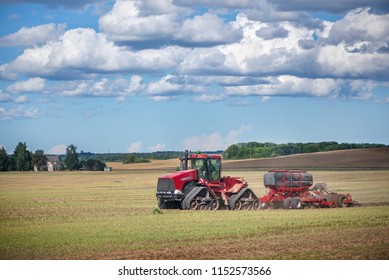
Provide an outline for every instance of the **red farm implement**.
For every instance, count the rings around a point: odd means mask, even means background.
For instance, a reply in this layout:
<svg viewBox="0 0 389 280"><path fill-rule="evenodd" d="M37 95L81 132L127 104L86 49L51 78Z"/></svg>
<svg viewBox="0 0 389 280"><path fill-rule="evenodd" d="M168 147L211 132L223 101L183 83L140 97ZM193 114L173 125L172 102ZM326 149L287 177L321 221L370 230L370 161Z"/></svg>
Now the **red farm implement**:
<svg viewBox="0 0 389 280"><path fill-rule="evenodd" d="M352 198L350 194L341 194L331 191L324 182L313 185L313 176L304 170L272 170L264 175L264 185L266 189L266 195L260 198L261 208L274 208L295 209L299 209L307 207L323 207L327 208L340 207L348 207L353 206L357 203Z"/></svg>

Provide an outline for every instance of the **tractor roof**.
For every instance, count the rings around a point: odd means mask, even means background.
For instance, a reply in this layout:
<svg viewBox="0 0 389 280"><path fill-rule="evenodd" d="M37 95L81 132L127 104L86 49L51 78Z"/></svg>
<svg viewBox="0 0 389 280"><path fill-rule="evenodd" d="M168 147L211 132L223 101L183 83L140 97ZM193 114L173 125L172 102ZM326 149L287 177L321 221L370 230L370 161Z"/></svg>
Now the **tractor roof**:
<svg viewBox="0 0 389 280"><path fill-rule="evenodd" d="M221 159L222 157L221 155L211 154L213 155L201 154L191 154L190 156L189 154L189 159L197 159L195 158L202 159L210 158L215 159Z"/></svg>

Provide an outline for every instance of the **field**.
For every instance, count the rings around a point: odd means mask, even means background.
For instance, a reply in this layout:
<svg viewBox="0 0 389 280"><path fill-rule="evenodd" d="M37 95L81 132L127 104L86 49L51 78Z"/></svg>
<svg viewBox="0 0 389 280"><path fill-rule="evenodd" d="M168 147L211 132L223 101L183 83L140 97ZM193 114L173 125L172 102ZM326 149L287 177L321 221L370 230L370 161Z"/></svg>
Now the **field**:
<svg viewBox="0 0 389 280"><path fill-rule="evenodd" d="M175 161L159 161L146 165L132 166L116 165L113 172L49 172L0 173L0 259L389 259L389 170L363 171L313 171L314 182L325 182L335 191L351 193L354 198L369 207L329 209L237 211L194 211L164 210L162 214L153 213L156 207L155 188L157 177L164 174L166 170L174 171ZM263 195L262 177L265 171L227 171L225 175L244 176L258 195Z"/></svg>

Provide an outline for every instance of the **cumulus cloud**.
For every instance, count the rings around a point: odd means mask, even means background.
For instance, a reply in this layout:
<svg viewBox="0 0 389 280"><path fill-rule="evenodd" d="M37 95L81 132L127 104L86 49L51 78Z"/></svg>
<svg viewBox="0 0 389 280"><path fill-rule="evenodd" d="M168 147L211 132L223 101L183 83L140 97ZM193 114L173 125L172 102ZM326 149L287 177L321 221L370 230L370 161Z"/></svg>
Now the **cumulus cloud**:
<svg viewBox="0 0 389 280"><path fill-rule="evenodd" d="M165 44L192 45L204 46L232 42L240 39L242 34L240 30L234 28L232 24L224 22L221 18L214 14L207 13L190 18L185 19L182 14L189 14L189 10L173 5L172 1L167 0L161 1L150 0L142 1L133 0L135 1L116 1L111 11L103 16L99 20L99 27L111 40L119 42L144 42L143 48L148 47L151 41L155 48ZM136 46L142 48L142 43Z"/></svg>
<svg viewBox="0 0 389 280"><path fill-rule="evenodd" d="M323 78L327 77L367 79L379 79L388 78L389 61L387 52L352 52L346 47L350 46L344 41L338 43L334 38L339 29L337 23L326 26L329 35L325 32L317 32L320 36L317 40L319 44L314 43L312 38L315 31L308 28L299 26L289 22L279 23L275 30L265 23L251 20L242 15L237 18L237 23L243 27L244 37L241 42L209 48L205 50L196 49L186 56L179 69L181 73L194 74L205 73L217 75L225 74L254 76L283 75L295 75L301 77ZM381 26L370 39L369 44L376 44L378 48L385 48L388 41L387 31L382 30L383 22L389 22L386 15L376 15L369 18L370 24L357 24L359 33L369 34L370 27L366 27L361 31L364 25ZM361 41L354 37L348 41L361 43ZM350 16L354 19L359 17L353 16L355 12L350 12ZM368 11L364 10L362 17L367 15ZM360 35L360 38L368 39L366 35Z"/></svg>
<svg viewBox="0 0 389 280"><path fill-rule="evenodd" d="M27 96L23 95L20 96L16 97L18 98L15 98L14 102L19 104L26 103L29 101Z"/></svg>
<svg viewBox="0 0 389 280"><path fill-rule="evenodd" d="M134 71L160 71L170 68L177 66L177 61L183 54L184 49L177 47L168 47L157 50L145 50L137 52L130 51L123 47L119 47L107 39L105 35L96 32L92 29L88 28L78 28L67 31L56 41L51 41L40 47L27 49L18 57L12 62L3 66L3 71L15 72L51 78L57 78L65 79L85 77L93 73L102 73Z"/></svg>
<svg viewBox="0 0 389 280"><path fill-rule="evenodd" d="M341 98L347 95L360 98L370 96L375 82L389 79L389 47L388 14L375 12L382 2L378 0L371 4L372 8L357 8L366 0L354 1L338 1L335 9L349 12L335 22L319 20L312 17L300 19L301 12L295 7L306 6L305 11L329 10L329 5L305 0L293 0L287 3L279 1L181 0L141 0L121 1L117 0L110 11L101 16L99 22L100 32L90 28L65 29L63 25L50 24L23 28L14 33L1 37L2 41L16 42L19 37L22 45L27 47L16 59L0 66L0 77L7 80L23 77L34 77L27 80L14 82L8 86L2 97L3 102L9 99L8 93L26 93L42 91L68 97L89 96L108 96L124 103L130 95L139 95L158 102L174 100L186 95L196 102L215 102L227 100L232 96L260 95L265 103L272 96L303 96ZM354 88L354 84L364 80L369 87ZM210 8L205 11L196 9L199 4ZM34 37L41 30L41 39ZM308 12L303 12L304 17L308 16ZM48 79L56 81L48 83Z"/></svg>
<svg viewBox="0 0 389 280"><path fill-rule="evenodd" d="M66 152L67 146L64 144L58 144L60 145L53 146L48 152L48 154L56 154L60 155L62 154L66 154Z"/></svg>
<svg viewBox="0 0 389 280"><path fill-rule="evenodd" d="M143 146L143 143L140 141L135 142L131 143L127 150L127 152L132 153L140 152Z"/></svg>
<svg viewBox="0 0 389 280"><path fill-rule="evenodd" d="M266 79L269 82L258 85L230 86L226 88L226 94L234 96L246 96L255 95L262 96L262 101L265 102L269 100L271 96L301 96L322 97L348 99L368 99L372 97L372 91L373 87L372 82L361 80L349 80L325 78L326 79L319 79L301 78L293 76L279 76L277 77L270 77Z"/></svg>
<svg viewBox="0 0 389 280"><path fill-rule="evenodd" d="M327 37L323 37L322 41L332 45L336 45L341 44L345 46L348 51L360 51L375 52L383 48L387 48L389 43L389 31L386 27L389 22L389 14L380 15L371 13L370 8L359 8L347 13L345 17L337 21L333 24Z"/></svg>
<svg viewBox="0 0 389 280"><path fill-rule="evenodd" d="M371 6L378 10L388 11L389 9L386 0L377 0L373 1L369 0L356 0L358 1L340 0L335 2L327 1L296 0L285 1L283 0L260 0L256 1L248 0L237 1L231 0L172 0L176 5L183 6L203 5L205 6L219 8L246 9L258 9L258 7L265 5L271 5L275 10L282 11L311 11L313 12L324 11L332 13L340 13L360 7Z"/></svg>
<svg viewBox="0 0 389 280"><path fill-rule="evenodd" d="M124 102L127 97L131 95L140 91L144 86L142 82L142 78L138 75L134 75L129 78L119 77L114 79L102 78L103 79L92 80L72 81L63 83L53 88L47 89L57 93L62 96L74 97L75 96L86 96L107 97L111 96L116 97L118 102Z"/></svg>
<svg viewBox="0 0 389 280"><path fill-rule="evenodd" d="M159 38L171 35L176 28L175 18L175 14L169 13L163 14L145 15L141 13L142 1L116 1L111 11L99 19L99 28L105 33L109 34L109 38L116 41L132 41L155 40ZM169 2L161 1L165 4Z"/></svg>
<svg viewBox="0 0 389 280"><path fill-rule="evenodd" d="M243 125L238 129L234 130L230 130L227 134L223 136L220 132L216 132L208 134L196 135L191 136L184 139L183 144L184 149L193 150L209 151L224 150L230 145L236 142L242 134L252 129L250 125Z"/></svg>
<svg viewBox="0 0 389 280"><path fill-rule="evenodd" d="M26 47L43 44L49 41L56 40L64 32L66 28L66 24L55 24L51 23L49 24L41 25L28 28L29 27L23 27L18 31L14 33L0 37L0 47L10 47L19 46Z"/></svg>
<svg viewBox="0 0 389 280"><path fill-rule="evenodd" d="M187 43L196 43L208 45L229 43L239 41L242 37L242 32L240 29L234 28L232 24L227 24L220 18L216 15L207 13L205 14L196 16L193 18L187 19L183 22L182 26L174 36L175 39L183 41Z"/></svg>
<svg viewBox="0 0 389 280"><path fill-rule="evenodd" d="M17 106L19 107L9 109L2 107L0 107L0 120L4 120L9 121L7 120L22 119L33 119L39 117L42 113L38 108L34 107L27 108L22 106Z"/></svg>
<svg viewBox="0 0 389 280"><path fill-rule="evenodd" d="M153 152L161 151L166 150L166 144L161 144L159 143L155 145L149 147L149 151L150 150Z"/></svg>
<svg viewBox="0 0 389 280"><path fill-rule="evenodd" d="M0 90L0 102L6 102L10 100L11 100L11 96L9 94L5 93L4 94L2 90Z"/></svg>
<svg viewBox="0 0 389 280"><path fill-rule="evenodd" d="M45 80L37 77L38 78L31 78L27 80L18 82L16 82L7 87L7 90L13 93L30 92L36 92L43 91L45 87Z"/></svg>
<svg viewBox="0 0 389 280"><path fill-rule="evenodd" d="M260 29L256 31L256 35L259 37L261 37L266 40L270 39L279 38L284 38L288 37L288 31L284 28L281 26L274 25L270 25L270 26L261 27Z"/></svg>

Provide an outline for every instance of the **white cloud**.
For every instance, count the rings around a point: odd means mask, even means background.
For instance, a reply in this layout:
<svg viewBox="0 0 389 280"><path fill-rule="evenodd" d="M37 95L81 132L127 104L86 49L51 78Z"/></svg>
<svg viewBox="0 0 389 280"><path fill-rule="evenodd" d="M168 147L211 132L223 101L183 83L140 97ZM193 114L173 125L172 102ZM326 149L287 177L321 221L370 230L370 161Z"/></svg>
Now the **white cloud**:
<svg viewBox="0 0 389 280"><path fill-rule="evenodd" d="M56 41L52 41L40 47L27 49L13 61L1 67L2 72L15 72L32 75L66 79L77 78L91 78L92 73L111 72L140 71L140 70L155 71L161 71L175 67L180 59L185 53L185 49L179 47L169 46L165 48L144 50L136 52L127 49L116 45L107 39L105 35L96 32L92 29L88 28L78 28L67 31Z"/></svg>
<svg viewBox="0 0 389 280"><path fill-rule="evenodd" d="M116 98L116 100L120 103L124 102L128 96L139 93L143 90L144 86L143 80L139 75L134 75L129 78L125 78L120 76L112 80L105 78L100 79L96 80L84 80L77 82L72 81L63 83L58 85L54 88L47 89L48 91L55 92L62 96L67 96L71 97L78 96L86 96L107 97L111 96Z"/></svg>
<svg viewBox="0 0 389 280"><path fill-rule="evenodd" d="M34 107L28 108L26 108L22 106L17 106L19 107L9 109L2 107L0 107L0 120L4 120L25 119L33 119L38 117L43 114L40 110Z"/></svg>
<svg viewBox="0 0 389 280"><path fill-rule="evenodd" d="M170 13L164 14L143 15L141 9L142 5L142 1L122 1L118 0L114 5L111 11L99 19L99 29L108 34L109 38L115 41L131 41L155 40L162 37L169 36L176 30L175 15Z"/></svg>
<svg viewBox="0 0 389 280"><path fill-rule="evenodd" d="M23 95L20 95L22 96L18 96L16 99L15 97L15 101L14 99L15 103L21 104L22 103L27 103L29 101L27 96Z"/></svg>
<svg viewBox="0 0 389 280"><path fill-rule="evenodd" d="M64 144L59 144L61 145L57 145L51 148L47 153L50 154L66 154L66 152L67 146Z"/></svg>
<svg viewBox="0 0 389 280"><path fill-rule="evenodd" d="M301 96L322 97L348 99L368 99L372 98L373 82L366 80L354 80L332 79L328 78L324 79L319 79L301 78L294 76L286 76L268 77L264 83L255 85L230 86L225 88L226 95L239 96L246 96L255 95L262 96L262 102L268 102L271 96Z"/></svg>
<svg viewBox="0 0 389 280"><path fill-rule="evenodd" d="M140 152L142 148L143 145L141 141L139 141L131 143L127 150L127 152L132 153Z"/></svg>
<svg viewBox="0 0 389 280"><path fill-rule="evenodd" d="M203 94L207 91L206 87L202 84L198 85L192 81L188 81L187 77L183 76L178 76L169 74L156 81L149 82L145 88L143 95L147 96L150 99L159 102L164 101L168 101L174 99L179 95L194 94ZM201 100L198 101L201 102Z"/></svg>
<svg viewBox="0 0 389 280"><path fill-rule="evenodd" d="M251 129L251 125L242 125L239 129L235 130L230 130L224 137L220 132L216 132L209 134L195 135L188 137L184 139L183 144L184 149L193 150L209 151L224 150L230 145L238 141L239 137Z"/></svg>
<svg viewBox="0 0 389 280"><path fill-rule="evenodd" d="M151 0L145 0L143 1L116 1L111 11L99 19L99 27L111 40L121 42L152 42L156 45L163 45L167 43L172 43L180 45L195 44L205 45L231 42L241 39L241 32L228 23L226 23L220 18L214 14L207 13L190 18L184 19L184 15L189 15L190 9L175 6L172 1L166 0L161 1ZM138 47L145 48L140 43Z"/></svg>
<svg viewBox="0 0 389 280"><path fill-rule="evenodd" d="M196 102L205 103L221 101L225 99L225 95L223 94L200 94L202 95L195 96L193 100Z"/></svg>
<svg viewBox="0 0 389 280"><path fill-rule="evenodd" d="M177 92L182 89L182 85L176 83L171 80L174 76L172 75L166 75L159 80L155 82L152 82L148 84L146 90L147 94L154 95L159 95L167 93L176 92Z"/></svg>
<svg viewBox="0 0 389 280"><path fill-rule="evenodd" d="M276 25L248 19L244 14L239 14L235 23L243 29L244 35L241 41L230 44L217 46L205 49L195 49L185 57L179 68L180 74L202 74L207 73L211 75L243 75L252 76L285 75L294 75L302 77L324 78L329 77L341 78L376 79L388 78L389 54L383 50L388 49L389 34L384 23L389 21L388 15L371 15L366 9L357 14L352 12L345 18L350 17L350 21L344 24L341 20L332 24L324 24L323 30L313 29L290 22L281 22ZM362 34L357 36L352 34L351 30L354 22L356 23L355 33ZM337 37L344 38L349 42L337 42ZM312 38L314 33L319 37L316 44ZM341 34L348 32L347 37Z"/></svg>
<svg viewBox="0 0 389 280"><path fill-rule="evenodd" d="M184 149L186 149L194 151L198 150L205 151L212 151L224 149L226 148L223 138L219 132L215 132L210 134L195 135L188 137L184 139L183 144Z"/></svg>
<svg viewBox="0 0 389 280"><path fill-rule="evenodd" d="M234 130L230 130L227 134L225 138L225 142L227 146L228 145L232 144L237 141L238 138L246 132L251 130L251 125L243 125L238 129Z"/></svg>
<svg viewBox="0 0 389 280"><path fill-rule="evenodd" d="M153 152L154 152L166 150L166 144L162 144L158 143L158 144L151 146L148 148Z"/></svg>
<svg viewBox="0 0 389 280"><path fill-rule="evenodd" d="M10 95L2 92L1 88L0 91L0 102L6 102L11 100Z"/></svg>
<svg viewBox="0 0 389 280"><path fill-rule="evenodd" d="M196 16L193 18L187 19L183 22L182 26L174 37L178 40L182 40L186 42L206 43L209 44L216 43L220 44L237 41L241 39L242 33L240 29L234 28L232 24L227 24L223 22L223 20L216 15L208 13L204 13L206 14Z"/></svg>
<svg viewBox="0 0 389 280"><path fill-rule="evenodd" d="M149 99L156 102L165 102L170 101L176 99L176 97L172 96L148 96L148 100Z"/></svg>
<svg viewBox="0 0 389 280"><path fill-rule="evenodd" d="M13 93L30 92L36 92L43 91L45 87L45 80L41 78L30 78L30 79L23 81L16 82L13 84L7 87L7 90Z"/></svg>
<svg viewBox="0 0 389 280"><path fill-rule="evenodd" d="M298 20L296 9L287 4L283 5L277 1L257 1L203 0L198 2L189 0L133 0L127 1L116 1L111 10L100 18L100 33L91 28L78 28L65 31L62 25L44 25L28 28L2 37L22 36L23 31L29 41L40 29L48 31L43 34L58 34L47 41L27 49L13 61L0 65L0 77L9 80L24 76L35 77L25 81L18 81L8 86L7 92L2 94L0 100L9 101L7 93L25 93L37 91L71 97L84 96L101 96L115 98L117 102L125 102L129 96L138 95L157 102L176 100L181 96L186 95L196 102L215 102L227 100L232 96L260 95L265 103L272 96L304 96L337 98L347 96L346 89L351 90L349 96L360 98L370 98L375 83L370 83L370 87L355 88L352 81L380 81L389 79L389 46L388 13L373 14L374 9L362 8L350 11L342 18L334 22L324 21L314 18L309 22ZM291 1L299 6L305 3L312 10L324 5L312 4L305 0ZM193 6L194 2L215 8L203 12ZM236 18L231 20L228 8L235 8ZM341 0L339 5L347 6L345 1ZM43 78L56 81L48 83ZM245 104L238 101L234 104Z"/></svg>
<svg viewBox="0 0 389 280"><path fill-rule="evenodd" d="M265 103L269 102L271 98L270 96L263 96L262 98L262 102Z"/></svg>
<svg viewBox="0 0 389 280"><path fill-rule="evenodd" d="M14 33L4 36L0 37L0 47L6 47L21 46L25 47L43 44L49 41L55 40L64 32L66 28L66 24L56 24L51 23L49 24L41 25L28 28L29 27L23 27L18 31Z"/></svg>

